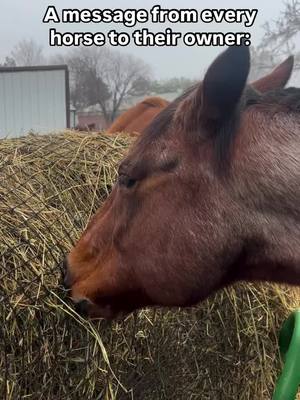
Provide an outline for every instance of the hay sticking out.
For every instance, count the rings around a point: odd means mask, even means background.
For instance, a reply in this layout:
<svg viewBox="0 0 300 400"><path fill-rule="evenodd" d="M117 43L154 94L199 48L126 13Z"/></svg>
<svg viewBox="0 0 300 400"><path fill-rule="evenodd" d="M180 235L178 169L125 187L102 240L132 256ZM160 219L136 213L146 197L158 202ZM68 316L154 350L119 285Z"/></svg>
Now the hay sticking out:
<svg viewBox="0 0 300 400"><path fill-rule="evenodd" d="M294 289L272 285L240 285L221 292L193 310L143 310L121 322L108 323L104 321L93 324L79 317L66 302L65 294L59 286L60 278L59 263L72 244L79 236L90 217L105 199L115 179L116 167L132 140L125 136L114 137L66 132L58 135L36 136L0 141L0 300L0 398L7 399L126 399L154 400L159 399L220 399L225 400L270 399L280 366L276 339L280 325L291 309L300 304L298 292Z"/></svg>

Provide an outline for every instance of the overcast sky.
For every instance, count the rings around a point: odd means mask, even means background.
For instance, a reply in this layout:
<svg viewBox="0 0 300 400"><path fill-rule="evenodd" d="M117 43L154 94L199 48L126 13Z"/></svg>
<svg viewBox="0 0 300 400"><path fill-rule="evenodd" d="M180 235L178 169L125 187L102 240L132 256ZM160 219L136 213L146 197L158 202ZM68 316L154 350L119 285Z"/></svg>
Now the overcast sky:
<svg viewBox="0 0 300 400"><path fill-rule="evenodd" d="M163 0L129 0L53 0L49 1L43 0L1 0L0 19L0 60L9 54L14 45L20 40L32 38L43 46L46 56L60 51L55 48L51 48L48 44L48 32L52 24L43 24L42 20L48 5L55 5L58 11L62 8L150 8L156 4L160 4L162 8L194 8L199 9L214 8L237 8L249 7L258 9L258 14L253 27L247 29L243 26L230 24L207 25L202 23L190 25L188 24L138 25L132 29L147 27L154 31L163 30L168 26L177 31L235 31L249 31L252 35L252 42L255 46L260 42L263 32L262 26L266 20L270 22L278 17L284 6L283 0L264 1L260 0L243 1L239 0L201 0ZM176 76L186 76L192 78L200 78L206 68L215 56L219 53L220 49L212 47L191 47L179 46L175 48L169 47L144 48L131 45L125 48L118 48L122 51L129 52L141 58L147 63L151 65L153 73L156 78L166 78ZM55 28L60 31L104 31L117 27L112 25L108 26L101 24L73 24L72 26L63 24L55 24ZM119 24L116 29L121 29Z"/></svg>

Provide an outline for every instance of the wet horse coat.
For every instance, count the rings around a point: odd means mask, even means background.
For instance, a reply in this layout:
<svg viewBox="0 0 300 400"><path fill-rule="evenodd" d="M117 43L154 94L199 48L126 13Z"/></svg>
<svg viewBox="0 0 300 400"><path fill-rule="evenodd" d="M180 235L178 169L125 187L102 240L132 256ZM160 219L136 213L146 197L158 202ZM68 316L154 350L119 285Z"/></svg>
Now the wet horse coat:
<svg viewBox="0 0 300 400"><path fill-rule="evenodd" d="M121 312L128 312L144 306L190 306L204 299L213 292L238 280L265 280L300 285L300 89L282 89L290 76L293 64L291 57L269 75L251 85L246 85L250 64L249 48L243 46L229 48L217 58L209 68L203 81L165 108L152 122L132 147L128 155L119 167L119 178L109 198L92 219L76 245L67 257L65 285L71 289L71 296L80 309L92 317L113 317Z"/></svg>

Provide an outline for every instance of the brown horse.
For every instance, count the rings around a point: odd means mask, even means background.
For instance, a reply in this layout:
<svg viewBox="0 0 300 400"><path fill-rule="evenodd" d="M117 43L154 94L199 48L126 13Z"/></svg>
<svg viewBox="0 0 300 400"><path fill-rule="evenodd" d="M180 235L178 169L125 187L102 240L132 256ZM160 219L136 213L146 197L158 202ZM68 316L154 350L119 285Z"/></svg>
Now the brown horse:
<svg viewBox="0 0 300 400"><path fill-rule="evenodd" d="M129 154L119 167L119 178L104 206L93 217L79 241L67 257L67 270L65 281L80 312L89 316L110 318L119 313L129 312L144 306L191 306L204 299L213 292L238 280L283 282L300 286L300 89L282 89L291 74L293 59L289 58L270 75L250 85L246 85L250 64L249 48L245 46L228 48L210 66L202 82L172 103L155 119L132 147Z"/></svg>
<svg viewBox="0 0 300 400"><path fill-rule="evenodd" d="M131 108L119 116L110 127L107 131L107 133L115 133L124 132L129 133L134 135L139 134L148 126L151 122L169 103L169 102L159 97L148 97Z"/></svg>

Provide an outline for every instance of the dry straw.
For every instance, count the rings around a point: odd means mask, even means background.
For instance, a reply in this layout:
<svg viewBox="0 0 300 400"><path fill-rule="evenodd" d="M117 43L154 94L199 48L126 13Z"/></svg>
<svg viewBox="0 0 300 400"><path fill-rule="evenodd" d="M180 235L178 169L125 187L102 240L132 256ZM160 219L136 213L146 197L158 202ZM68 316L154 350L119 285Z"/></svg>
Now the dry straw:
<svg viewBox="0 0 300 400"><path fill-rule="evenodd" d="M116 137L66 132L61 134L42 136L29 135L25 138L0 141L0 366L0 399L39 399L48 400L117 399L154 400L159 399L244 400L248 399L269 400L280 367L276 337L282 321L300 301L294 289L270 285L239 285L221 292L193 310L145 310L130 316L124 321L90 323L75 314L60 286L60 272L59 263L72 244L77 239L93 212L101 205L114 182L117 164L133 139L125 136Z"/></svg>

